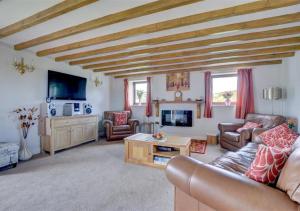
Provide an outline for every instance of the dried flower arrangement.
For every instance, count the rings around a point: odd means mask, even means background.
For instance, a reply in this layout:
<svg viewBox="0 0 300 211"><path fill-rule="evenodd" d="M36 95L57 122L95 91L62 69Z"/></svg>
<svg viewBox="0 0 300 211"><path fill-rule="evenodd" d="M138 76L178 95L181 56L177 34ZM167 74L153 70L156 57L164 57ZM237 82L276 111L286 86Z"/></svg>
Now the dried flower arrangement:
<svg viewBox="0 0 300 211"><path fill-rule="evenodd" d="M19 127L21 128L23 137L25 139L27 138L29 130L31 126L35 125L36 121L38 120L39 116L37 113L38 112L38 108L34 107L30 108L18 108L13 111L13 113L15 113L19 122Z"/></svg>

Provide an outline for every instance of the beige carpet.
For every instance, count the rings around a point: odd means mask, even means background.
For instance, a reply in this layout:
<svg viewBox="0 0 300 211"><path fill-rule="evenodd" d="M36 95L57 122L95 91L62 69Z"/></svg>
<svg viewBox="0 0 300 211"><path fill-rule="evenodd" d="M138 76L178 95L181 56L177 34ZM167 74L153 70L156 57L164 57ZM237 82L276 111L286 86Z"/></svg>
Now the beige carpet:
<svg viewBox="0 0 300 211"><path fill-rule="evenodd" d="M92 143L58 153L53 157L45 156L26 162L20 163L17 168L0 172L0 210L8 210L13 211L22 210L39 211L70 210L74 211L89 210L113 211L115 210L142 211L146 210L157 211L169 211L173 210L173 187L167 180L163 170L147 167L123 163L123 144L101 145ZM223 153L215 146L208 146L206 155L193 154L192 156L207 162Z"/></svg>

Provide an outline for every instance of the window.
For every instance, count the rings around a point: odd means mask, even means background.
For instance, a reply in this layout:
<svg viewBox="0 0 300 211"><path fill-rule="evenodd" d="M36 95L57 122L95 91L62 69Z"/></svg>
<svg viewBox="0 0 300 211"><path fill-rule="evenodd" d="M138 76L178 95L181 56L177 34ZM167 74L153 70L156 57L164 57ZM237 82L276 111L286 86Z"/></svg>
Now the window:
<svg viewBox="0 0 300 211"><path fill-rule="evenodd" d="M221 104L230 105L230 103L235 103L237 98L237 75L235 74L225 74L221 75L213 75L212 77L213 97L213 104Z"/></svg>
<svg viewBox="0 0 300 211"><path fill-rule="evenodd" d="M147 89L147 82L145 81L140 81L136 82L133 82L133 104L137 105L138 104L144 104L146 103Z"/></svg>

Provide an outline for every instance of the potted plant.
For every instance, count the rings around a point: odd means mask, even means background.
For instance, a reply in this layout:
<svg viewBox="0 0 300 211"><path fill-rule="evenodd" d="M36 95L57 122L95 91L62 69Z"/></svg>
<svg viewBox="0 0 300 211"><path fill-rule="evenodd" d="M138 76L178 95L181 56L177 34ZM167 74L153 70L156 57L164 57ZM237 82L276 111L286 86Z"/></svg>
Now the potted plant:
<svg viewBox="0 0 300 211"><path fill-rule="evenodd" d="M224 102L226 106L230 106L231 104L231 97L233 96L233 92L231 91L228 91L224 92L222 96L224 97L225 101L226 102Z"/></svg>
<svg viewBox="0 0 300 211"><path fill-rule="evenodd" d="M137 96L139 101L139 105L141 105L141 100L144 93L144 91L142 90L137 90Z"/></svg>
<svg viewBox="0 0 300 211"><path fill-rule="evenodd" d="M37 120L38 120L39 116L37 113L38 112L38 108L34 107L30 108L18 108L12 112L16 114L17 119L19 123L19 127L21 130L21 136L22 134L21 141L19 151L19 160L29 160L32 156L32 154L28 148L27 137L28 139L28 134L30 130L31 127L35 125Z"/></svg>

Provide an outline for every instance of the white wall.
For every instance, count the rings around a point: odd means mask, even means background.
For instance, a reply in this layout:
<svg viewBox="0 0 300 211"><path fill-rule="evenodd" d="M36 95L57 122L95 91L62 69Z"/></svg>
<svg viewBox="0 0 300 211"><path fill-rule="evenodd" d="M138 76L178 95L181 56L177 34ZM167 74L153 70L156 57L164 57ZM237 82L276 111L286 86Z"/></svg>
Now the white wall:
<svg viewBox="0 0 300 211"><path fill-rule="evenodd" d="M110 98L109 77L102 78L104 84L100 87L95 87L92 81L93 77L93 73L85 71L78 67L72 67L65 63L57 63L48 58L39 58L30 52L23 51L18 52L5 45L0 43L0 98L1 102L0 109L0 141L18 142L20 138L17 127L17 123L13 119L11 115L11 111L18 107L29 106L39 106L39 104L45 101L47 93L47 71L52 70L80 76L88 78L87 91L87 101L93 105L94 113L102 115L104 110L109 110L110 104ZM24 56L25 62L30 63L32 60L36 69L34 72L21 75L15 70L12 64L15 57L19 59ZM28 140L29 140L29 149L35 154L40 152L40 141L36 125L30 132ZM58 106L59 114L61 112L64 101L55 101Z"/></svg>
<svg viewBox="0 0 300 211"><path fill-rule="evenodd" d="M160 109L183 109L194 110L194 118L193 127L189 128L171 127L164 127L163 130L171 134L176 134L189 136L197 138L205 138L207 134L218 132L217 125L220 122L238 122L242 121L234 118L235 114L235 107L233 106L225 107L227 106L213 106L213 118L209 119L203 118L203 112L204 108L202 105L202 118L197 120L196 115L195 105L181 104L165 104L160 106ZM271 101L262 100L262 90L267 87L274 86L281 86L282 65L274 65L270 66L263 66L255 67L253 71L256 113L272 114L272 103ZM204 98L204 76L203 72L191 72L190 79L191 77L191 90L183 92L183 99L189 98L193 99L201 97ZM170 92L166 91L166 75L156 75L152 77L152 99L159 99L174 100L174 92ZM112 107L115 110L122 109L124 97L123 94L123 79L112 79L113 86L111 91ZM146 107L132 106L133 113L133 117L138 119L141 121L147 121L144 112ZM273 113L276 114L284 114L284 101L277 101L273 103L274 108ZM131 78L128 80L137 80L142 78ZM152 120L159 120L159 118L154 118L153 116Z"/></svg>
<svg viewBox="0 0 300 211"><path fill-rule="evenodd" d="M300 92L299 94L300 88L300 67L299 69L300 63L300 52L297 52L295 56L288 59L284 62L284 70L282 80L283 83L287 93L286 111L286 115L290 117L296 118L300 121ZM300 126L298 123L298 131L300 131Z"/></svg>

